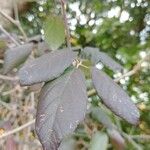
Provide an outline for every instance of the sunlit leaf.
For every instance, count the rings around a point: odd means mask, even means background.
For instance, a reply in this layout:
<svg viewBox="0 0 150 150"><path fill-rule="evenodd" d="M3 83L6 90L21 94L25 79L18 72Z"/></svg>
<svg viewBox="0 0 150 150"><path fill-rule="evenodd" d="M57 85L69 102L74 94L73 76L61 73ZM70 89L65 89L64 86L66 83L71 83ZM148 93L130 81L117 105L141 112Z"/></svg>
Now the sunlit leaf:
<svg viewBox="0 0 150 150"><path fill-rule="evenodd" d="M44 81L48 81L52 80L57 77L61 75L64 71L66 69L71 65L73 61L76 57L76 53L73 52L66 49L62 50L58 50L51 53L48 53L34 60L32 60L28 63L25 64L19 71L19 76L21 85L30 85L35 83L39 83Z"/></svg>
<svg viewBox="0 0 150 150"><path fill-rule="evenodd" d="M52 16L48 17L45 21L43 26L45 37L45 39L47 43L52 50L55 50L59 48L64 41L65 39L65 30L64 23L61 17L57 16Z"/></svg>
<svg viewBox="0 0 150 150"><path fill-rule="evenodd" d="M103 72L94 67L92 70L92 77L93 83L97 91L99 96L101 97L104 104L111 109L114 113L127 121L132 124L137 124L139 120L139 112L137 108L125 91L117 84L107 75Z"/></svg>
<svg viewBox="0 0 150 150"><path fill-rule="evenodd" d="M43 146L44 150L50 150L48 149L57 150L59 146L62 139L63 138L73 132L77 126L79 122L83 120L86 112L86 108L87 98L85 82L84 76L82 75L81 71L77 69L74 69L70 71L61 76L55 80L46 84L45 85L41 92L39 101L38 106L36 120L36 131L41 142Z"/></svg>

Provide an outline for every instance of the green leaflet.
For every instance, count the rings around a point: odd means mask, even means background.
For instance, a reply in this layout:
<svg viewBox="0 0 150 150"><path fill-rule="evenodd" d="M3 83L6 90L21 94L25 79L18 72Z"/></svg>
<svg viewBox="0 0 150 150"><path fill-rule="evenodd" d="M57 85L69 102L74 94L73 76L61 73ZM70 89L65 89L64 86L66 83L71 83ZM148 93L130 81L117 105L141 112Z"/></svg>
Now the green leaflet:
<svg viewBox="0 0 150 150"><path fill-rule="evenodd" d="M44 31L45 35L45 39L50 48L50 49L55 50L59 48L64 41L65 39L65 29L63 19L62 21L61 17L57 16L51 16L47 18L44 23L43 26Z"/></svg>

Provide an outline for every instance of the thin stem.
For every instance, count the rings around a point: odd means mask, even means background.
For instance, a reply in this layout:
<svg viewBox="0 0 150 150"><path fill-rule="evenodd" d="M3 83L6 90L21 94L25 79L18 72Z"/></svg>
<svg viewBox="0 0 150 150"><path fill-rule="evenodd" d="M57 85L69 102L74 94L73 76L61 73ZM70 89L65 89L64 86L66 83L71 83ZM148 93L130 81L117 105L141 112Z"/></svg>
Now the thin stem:
<svg viewBox="0 0 150 150"><path fill-rule="evenodd" d="M0 30L7 36L17 45L19 46L20 45L8 32L4 29L2 25L0 25Z"/></svg>
<svg viewBox="0 0 150 150"><path fill-rule="evenodd" d="M19 20L18 7L16 0L13 0L14 11L15 19L16 20L20 21Z"/></svg>
<svg viewBox="0 0 150 150"><path fill-rule="evenodd" d="M11 17L9 16L1 10L0 9L0 14L8 20L15 25L16 25L16 21Z"/></svg>
<svg viewBox="0 0 150 150"><path fill-rule="evenodd" d="M150 140L150 135L146 135L142 134L140 135L130 135L131 138L137 140Z"/></svg>
<svg viewBox="0 0 150 150"><path fill-rule="evenodd" d="M137 149L135 150L143 150L143 148L135 142L132 138L133 137L129 137L131 136L125 133L122 133L122 134L128 141L129 142Z"/></svg>
<svg viewBox="0 0 150 150"><path fill-rule="evenodd" d="M27 40L27 36L22 27L19 21L18 20L14 20L13 18L9 16L1 10L0 9L0 14L12 23L17 26L20 31L22 34L25 40Z"/></svg>
<svg viewBox="0 0 150 150"><path fill-rule="evenodd" d="M90 97L96 94L96 90L94 89L92 89L87 92L88 97Z"/></svg>
<svg viewBox="0 0 150 150"><path fill-rule="evenodd" d="M11 77L3 75L0 74L0 79L4 80L13 81L18 81L18 77Z"/></svg>
<svg viewBox="0 0 150 150"><path fill-rule="evenodd" d="M12 110L11 106L4 102L0 99L0 105L4 106L5 108L11 111Z"/></svg>
<svg viewBox="0 0 150 150"><path fill-rule="evenodd" d="M24 129L24 128L28 128L26 127L33 125L35 123L35 119L34 119L30 121L25 124L24 124L21 126L7 132L6 132L0 136L0 140L1 139L8 136L16 133Z"/></svg>
<svg viewBox="0 0 150 150"><path fill-rule="evenodd" d="M122 79L126 77L129 77L133 75L139 71L141 67L141 65L144 61L149 60L150 60L150 54L149 54L141 60L134 66L132 70L124 74L120 77L114 80L116 82L118 82Z"/></svg>
<svg viewBox="0 0 150 150"><path fill-rule="evenodd" d="M68 27L68 23L67 19L65 5L66 7L66 2L64 0L60 0L62 9L62 14L64 19L64 23L66 32L67 46L71 51L70 35L69 28Z"/></svg>
<svg viewBox="0 0 150 150"><path fill-rule="evenodd" d="M18 25L17 25L25 40L27 41L27 39L28 39L26 34L22 27L20 22L18 20Z"/></svg>

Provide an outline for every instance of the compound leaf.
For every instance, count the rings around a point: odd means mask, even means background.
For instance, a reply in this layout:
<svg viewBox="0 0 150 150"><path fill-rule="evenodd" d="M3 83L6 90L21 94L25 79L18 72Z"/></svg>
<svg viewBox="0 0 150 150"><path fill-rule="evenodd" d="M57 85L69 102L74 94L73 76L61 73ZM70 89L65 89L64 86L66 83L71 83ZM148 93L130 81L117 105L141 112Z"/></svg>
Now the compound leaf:
<svg viewBox="0 0 150 150"><path fill-rule="evenodd" d="M4 74L8 73L10 71L15 67L16 67L25 61L26 59L30 54L32 50L33 46L33 44L31 43L22 45L6 50L4 58Z"/></svg>
<svg viewBox="0 0 150 150"><path fill-rule="evenodd" d="M85 82L84 76L82 75L81 71L77 69L73 69L56 79L51 82L48 82L44 87L41 92L39 101L38 106L36 120L36 131L39 138L43 146L43 150L48 150L50 149L57 150L59 146L62 139L63 138L73 132L77 126L79 122L83 120L86 112L86 108L87 98Z"/></svg>
<svg viewBox="0 0 150 150"><path fill-rule="evenodd" d="M64 71L64 70L68 68L76 57L76 53L73 52L68 50L59 50L48 53L25 64L19 71L19 76L21 85L31 85L35 83L40 83L40 82L53 80L55 78L61 75Z"/></svg>
<svg viewBox="0 0 150 150"><path fill-rule="evenodd" d="M139 112L137 108L134 103L130 100L130 98L124 90L117 84L107 75L103 72L94 67L92 70L92 77L93 83L98 93L98 94L102 99L102 100L106 106L110 108L115 114L121 117L127 121L132 124L137 124L139 119Z"/></svg>

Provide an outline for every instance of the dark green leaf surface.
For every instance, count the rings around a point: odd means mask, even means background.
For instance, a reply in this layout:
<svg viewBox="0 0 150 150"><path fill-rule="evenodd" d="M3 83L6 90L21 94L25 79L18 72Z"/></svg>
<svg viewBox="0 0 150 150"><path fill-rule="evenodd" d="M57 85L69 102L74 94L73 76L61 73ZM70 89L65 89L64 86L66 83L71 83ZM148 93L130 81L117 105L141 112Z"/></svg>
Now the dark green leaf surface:
<svg viewBox="0 0 150 150"><path fill-rule="evenodd" d="M16 67L26 60L26 59L30 54L32 50L33 46L33 44L31 43L22 45L6 50L4 58L4 72L5 74L12 70L15 66Z"/></svg>
<svg viewBox="0 0 150 150"><path fill-rule="evenodd" d="M103 72L94 67L93 66L92 73L92 77L93 83L96 89L98 94L102 99L102 100L106 106L110 108L114 113L127 121L132 124L137 124L139 120L139 112L137 108L125 91L117 84L107 75Z"/></svg>
<svg viewBox="0 0 150 150"><path fill-rule="evenodd" d="M53 81L46 84L45 85L41 92L41 93L38 105L36 120L36 131L41 142L43 146L44 150L57 150L62 139L63 138L73 132L77 126L79 122L83 120L85 116L86 110L87 96L86 91L85 80L80 70L76 69L70 71Z"/></svg>
<svg viewBox="0 0 150 150"><path fill-rule="evenodd" d="M51 53L48 53L36 59L31 61L23 66L19 71L19 76L21 85L29 85L42 82L44 81L48 81L52 80L57 77L61 75L64 71L66 69L71 65L73 61L76 57L76 55L74 52L67 50L58 50Z"/></svg>

